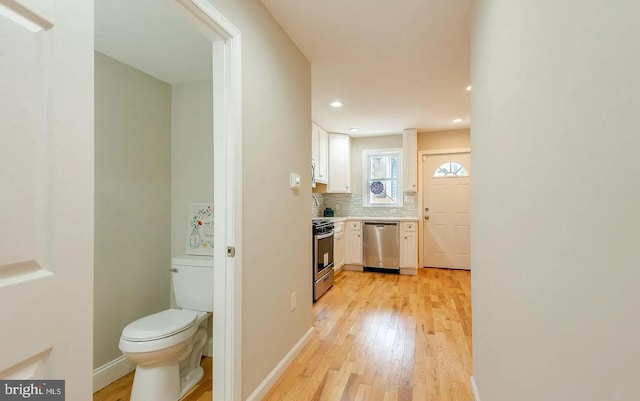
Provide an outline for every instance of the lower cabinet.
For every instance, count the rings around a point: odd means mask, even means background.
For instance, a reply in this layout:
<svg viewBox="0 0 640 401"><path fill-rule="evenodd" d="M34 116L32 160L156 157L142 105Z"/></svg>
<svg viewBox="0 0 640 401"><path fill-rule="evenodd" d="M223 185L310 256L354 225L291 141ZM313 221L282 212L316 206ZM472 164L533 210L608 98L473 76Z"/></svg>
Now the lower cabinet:
<svg viewBox="0 0 640 401"><path fill-rule="evenodd" d="M334 240L334 270L341 268L345 263L345 240L343 226L344 228L344 223L335 223Z"/></svg>
<svg viewBox="0 0 640 401"><path fill-rule="evenodd" d="M344 270L362 270L363 260L363 244L362 221L356 220L348 220L345 222L336 223L334 234L334 265L336 269L346 265L356 265L354 266L346 266ZM417 222L413 221L402 221L400 224L400 273L414 275L417 273L418 261L418 249Z"/></svg>
<svg viewBox="0 0 640 401"><path fill-rule="evenodd" d="M344 233L345 235L345 258L344 262L347 264L358 265L362 265L362 230L361 221L347 221Z"/></svg>
<svg viewBox="0 0 640 401"><path fill-rule="evenodd" d="M418 264L417 233L416 228L417 224L414 222L402 222L400 225L400 268L417 268Z"/></svg>

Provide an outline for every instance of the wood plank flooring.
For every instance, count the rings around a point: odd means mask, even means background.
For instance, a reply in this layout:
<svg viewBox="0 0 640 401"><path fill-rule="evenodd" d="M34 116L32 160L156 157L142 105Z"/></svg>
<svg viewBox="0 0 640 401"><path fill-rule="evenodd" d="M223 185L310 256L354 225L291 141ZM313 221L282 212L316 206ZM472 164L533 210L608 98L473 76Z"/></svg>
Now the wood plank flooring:
<svg viewBox="0 0 640 401"><path fill-rule="evenodd" d="M473 401L468 382L472 373L471 352L471 312L470 273L465 271L434 269L419 269L418 276L406 276L345 271L338 275L335 285L313 308L315 331L311 340L267 395L264 400L318 401L322 400L339 401ZM94 401L128 401L133 376L133 372L95 394ZM204 358L205 377L183 401L211 401L211 358Z"/></svg>
<svg viewBox="0 0 640 401"><path fill-rule="evenodd" d="M93 401L129 401L134 375L133 371L108 386L93 394ZM204 370L204 376L199 382L182 401L212 401L212 358L203 357L201 364Z"/></svg>
<svg viewBox="0 0 640 401"><path fill-rule="evenodd" d="M433 269L419 269L418 276L403 276L377 273L343 272L337 277L335 286L313 308L315 327L315 335L264 399L270 401L278 400L395 401L472 401L469 382L472 371L471 354L471 317L470 272L464 271Z"/></svg>

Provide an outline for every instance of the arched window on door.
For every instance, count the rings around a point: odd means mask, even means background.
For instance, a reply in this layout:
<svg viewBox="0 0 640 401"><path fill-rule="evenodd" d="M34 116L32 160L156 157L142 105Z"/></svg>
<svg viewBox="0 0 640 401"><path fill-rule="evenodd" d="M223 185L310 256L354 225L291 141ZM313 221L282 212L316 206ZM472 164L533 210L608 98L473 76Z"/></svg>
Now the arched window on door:
<svg viewBox="0 0 640 401"><path fill-rule="evenodd" d="M432 177L456 177L469 176L467 169L461 164L455 161L447 161L439 166L434 173Z"/></svg>

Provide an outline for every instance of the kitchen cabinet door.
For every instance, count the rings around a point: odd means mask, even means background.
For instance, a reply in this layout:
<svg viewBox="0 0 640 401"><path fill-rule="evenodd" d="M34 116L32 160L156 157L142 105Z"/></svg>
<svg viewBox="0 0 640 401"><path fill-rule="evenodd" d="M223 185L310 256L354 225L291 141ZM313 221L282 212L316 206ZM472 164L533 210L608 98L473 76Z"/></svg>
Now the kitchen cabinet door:
<svg viewBox="0 0 640 401"><path fill-rule="evenodd" d="M358 265L362 265L362 235L361 230L350 230L346 231L345 250L345 263L348 264Z"/></svg>
<svg viewBox="0 0 640 401"><path fill-rule="evenodd" d="M400 268L417 268L418 262L417 235L415 222L411 222L409 223L401 223L400 240Z"/></svg>
<svg viewBox="0 0 640 401"><path fill-rule="evenodd" d="M407 129L403 131L403 180L404 192L417 192L417 129Z"/></svg>
<svg viewBox="0 0 640 401"><path fill-rule="evenodd" d="M345 243L344 232L336 232L334 235L334 270L340 268L344 265L345 261Z"/></svg>
<svg viewBox="0 0 640 401"><path fill-rule="evenodd" d="M315 161L316 166L317 166L319 158L319 127L314 123L312 123L311 132L312 151L311 149L312 157L312 161ZM316 180L317 178L317 171L316 173Z"/></svg>
<svg viewBox="0 0 640 401"><path fill-rule="evenodd" d="M317 175L316 180L321 183L327 184L328 180L328 134L325 130L318 126L318 171Z"/></svg>
<svg viewBox="0 0 640 401"><path fill-rule="evenodd" d="M351 175L350 160L351 144L350 137L345 134L338 134L330 133L328 136L328 149L329 153L328 158L329 161L328 182L327 192L342 193L351 193L351 188L350 181Z"/></svg>

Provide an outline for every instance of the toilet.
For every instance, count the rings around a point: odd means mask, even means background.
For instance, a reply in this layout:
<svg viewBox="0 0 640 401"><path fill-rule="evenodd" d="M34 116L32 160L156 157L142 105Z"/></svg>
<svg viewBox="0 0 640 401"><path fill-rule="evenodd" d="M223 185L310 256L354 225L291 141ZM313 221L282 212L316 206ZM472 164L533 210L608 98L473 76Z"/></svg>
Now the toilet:
<svg viewBox="0 0 640 401"><path fill-rule="evenodd" d="M131 323L124 328L119 342L119 347L125 357L137 365L130 401L176 401L183 397L203 376L203 370L200 366L200 360L207 342L207 322L213 310L213 256L187 256L172 259L171 278L177 309L169 309L143 317Z"/></svg>

